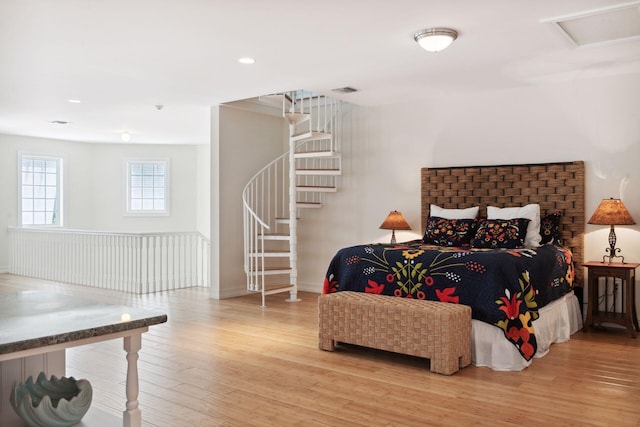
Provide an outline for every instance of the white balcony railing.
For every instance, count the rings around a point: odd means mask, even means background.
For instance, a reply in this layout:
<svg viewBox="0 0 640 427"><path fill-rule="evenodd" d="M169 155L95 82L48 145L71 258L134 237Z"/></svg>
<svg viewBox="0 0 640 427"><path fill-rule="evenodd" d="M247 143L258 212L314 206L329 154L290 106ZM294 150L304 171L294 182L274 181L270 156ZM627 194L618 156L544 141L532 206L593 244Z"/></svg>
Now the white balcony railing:
<svg viewBox="0 0 640 427"><path fill-rule="evenodd" d="M197 286L209 287L210 245L207 239L198 232L144 233L119 233L83 230L15 228L10 228L10 257L9 272L12 274L140 294Z"/></svg>

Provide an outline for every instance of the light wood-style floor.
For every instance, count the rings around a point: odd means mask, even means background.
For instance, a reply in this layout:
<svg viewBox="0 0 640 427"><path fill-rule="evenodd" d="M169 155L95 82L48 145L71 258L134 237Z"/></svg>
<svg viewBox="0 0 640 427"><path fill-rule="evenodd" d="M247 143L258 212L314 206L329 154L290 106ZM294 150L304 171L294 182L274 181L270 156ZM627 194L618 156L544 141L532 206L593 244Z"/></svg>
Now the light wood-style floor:
<svg viewBox="0 0 640 427"><path fill-rule="evenodd" d="M0 286L18 289L51 289L134 306L164 309L168 315L168 323L152 327L145 335L139 361L140 387L139 399L145 426L172 427L211 426L510 426L640 426L640 339L630 339L623 330L607 329L575 334L570 342L552 346L550 353L521 372L498 372L485 368L467 367L451 377L430 373L426 360L344 345L336 353L318 350L317 335L317 294L301 293L302 302L286 303L282 294L268 297L268 308L260 309L259 294L220 301L209 299L207 290L199 288L138 296L0 274ZM126 363L120 340L71 349L67 354L67 375L90 380L94 388L94 405L118 415L124 410Z"/></svg>

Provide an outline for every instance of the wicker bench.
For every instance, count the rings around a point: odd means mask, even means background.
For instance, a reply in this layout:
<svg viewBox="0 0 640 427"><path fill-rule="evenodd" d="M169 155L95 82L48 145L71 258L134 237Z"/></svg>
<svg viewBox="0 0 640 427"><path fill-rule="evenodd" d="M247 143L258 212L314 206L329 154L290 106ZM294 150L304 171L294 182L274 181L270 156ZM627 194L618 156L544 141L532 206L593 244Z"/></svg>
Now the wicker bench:
<svg viewBox="0 0 640 427"><path fill-rule="evenodd" d="M356 292L344 291L319 296L319 346L321 350L333 351L337 342L352 344L430 359L430 371L450 375L471 363L471 307L463 305L401 298Z"/></svg>

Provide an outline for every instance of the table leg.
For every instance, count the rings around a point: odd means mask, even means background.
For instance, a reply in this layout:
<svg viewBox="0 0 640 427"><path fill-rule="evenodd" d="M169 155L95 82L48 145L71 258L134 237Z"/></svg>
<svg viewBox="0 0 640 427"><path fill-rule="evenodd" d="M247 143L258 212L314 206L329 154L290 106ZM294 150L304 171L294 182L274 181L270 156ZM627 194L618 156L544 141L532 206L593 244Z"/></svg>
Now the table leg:
<svg viewBox="0 0 640 427"><path fill-rule="evenodd" d="M141 334L137 334L124 337L124 348L127 353L126 357L128 365L126 383L126 394L127 400L126 405L126 409L123 413L123 427L141 427L141 412L138 406L139 404L138 400L139 386L137 363L139 357L138 352L141 348Z"/></svg>
<svg viewBox="0 0 640 427"><path fill-rule="evenodd" d="M636 310L636 277L634 273L629 279L629 296L628 298L630 307L631 317L631 328L634 332L633 336L635 339L635 331L640 331L640 327L638 324L638 314Z"/></svg>
<svg viewBox="0 0 640 427"><path fill-rule="evenodd" d="M590 327L592 323L592 318L594 309L596 309L593 305L597 306L597 278L593 277L592 278L593 274L589 274L587 292L588 292L587 299L588 302L587 307L587 312L585 321L583 325L583 332L588 332Z"/></svg>
<svg viewBox="0 0 640 427"><path fill-rule="evenodd" d="M638 323L637 311L635 303L635 301L632 306L632 321L636 331L640 331L640 326Z"/></svg>

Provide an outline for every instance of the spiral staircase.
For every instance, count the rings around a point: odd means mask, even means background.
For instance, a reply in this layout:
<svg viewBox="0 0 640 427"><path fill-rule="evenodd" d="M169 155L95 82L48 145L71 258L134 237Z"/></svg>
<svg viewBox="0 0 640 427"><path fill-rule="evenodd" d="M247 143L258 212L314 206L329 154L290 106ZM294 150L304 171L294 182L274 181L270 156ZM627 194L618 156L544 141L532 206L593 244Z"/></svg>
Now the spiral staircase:
<svg viewBox="0 0 640 427"><path fill-rule="evenodd" d="M263 102L278 103L289 126L289 151L269 163L250 180L243 190L244 234L244 267L247 278L247 291L262 293L262 307L266 307L266 295L289 292L288 301L297 301L297 226L304 210L321 208L328 194L338 190L338 179L341 174L340 131L341 123L340 102L325 96L302 91L295 91L261 98Z"/></svg>

